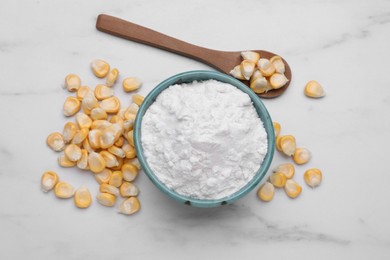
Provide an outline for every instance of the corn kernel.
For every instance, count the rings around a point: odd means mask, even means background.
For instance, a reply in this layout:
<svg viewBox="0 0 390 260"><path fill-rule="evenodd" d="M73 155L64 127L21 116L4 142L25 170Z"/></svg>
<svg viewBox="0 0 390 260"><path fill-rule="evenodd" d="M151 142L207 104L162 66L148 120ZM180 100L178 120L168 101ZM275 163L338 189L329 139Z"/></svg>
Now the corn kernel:
<svg viewBox="0 0 390 260"><path fill-rule="evenodd" d="M132 158L134 159L127 160L126 163L130 163L137 167L139 171L140 169L141 171L141 167L142 168L140 163L138 159L139 158Z"/></svg>
<svg viewBox="0 0 390 260"><path fill-rule="evenodd" d="M325 92L322 86L316 81L312 80L307 83L304 90L305 95L312 98L320 98L325 96Z"/></svg>
<svg viewBox="0 0 390 260"><path fill-rule="evenodd" d="M250 80L250 84L251 83L257 79L258 78L264 78L264 77L261 72L257 69L256 69L253 74Z"/></svg>
<svg viewBox="0 0 390 260"><path fill-rule="evenodd" d="M111 147L119 138L120 137L123 130L123 128L118 124L113 124L104 129L103 133L102 131L101 143L100 141L101 148L105 149Z"/></svg>
<svg viewBox="0 0 390 260"><path fill-rule="evenodd" d="M285 72L285 65L281 57L279 56L273 56L270 60L270 62L274 65L275 69L276 72L282 74L286 73Z"/></svg>
<svg viewBox="0 0 390 260"><path fill-rule="evenodd" d="M80 77L74 74L68 74L65 79L65 87L66 87L68 91L73 92L77 91L80 87L81 85L81 81Z"/></svg>
<svg viewBox="0 0 390 260"><path fill-rule="evenodd" d="M269 182L265 182L259 189L257 194L260 199L266 202L270 201L273 199L274 195L274 186Z"/></svg>
<svg viewBox="0 0 390 260"><path fill-rule="evenodd" d="M107 193L99 193L96 198L97 198L98 202L102 205L110 207L114 205L116 201L116 197L114 195Z"/></svg>
<svg viewBox="0 0 390 260"><path fill-rule="evenodd" d="M88 138L89 144L91 148L95 150L100 148L101 147L102 131L98 129L91 129L93 130L89 131Z"/></svg>
<svg viewBox="0 0 390 260"><path fill-rule="evenodd" d="M95 173L101 172L105 167L105 161L103 157L98 153L94 152L91 152L89 155L88 159L88 163L91 171Z"/></svg>
<svg viewBox="0 0 390 260"><path fill-rule="evenodd" d="M271 85L273 89L278 89L284 86L288 81L288 80L284 74L276 73L275 73L271 75L270 80L270 85Z"/></svg>
<svg viewBox="0 0 390 260"><path fill-rule="evenodd" d="M81 186L75 193L74 197L74 201L75 205L79 208L87 208L91 205L92 201L91 195L89 190L85 186Z"/></svg>
<svg viewBox="0 0 390 260"><path fill-rule="evenodd" d="M102 109L106 111L106 113L116 113L119 111L120 107L120 102L118 98L114 96L115 97L112 97L105 99L101 101L100 106Z"/></svg>
<svg viewBox="0 0 390 260"><path fill-rule="evenodd" d="M76 165L76 162L70 161L65 154L61 154L58 158L58 164L62 167L72 167Z"/></svg>
<svg viewBox="0 0 390 260"><path fill-rule="evenodd" d="M257 65L259 69L263 76L267 77L273 75L275 71L275 67L274 66L268 59L262 58L258 61Z"/></svg>
<svg viewBox="0 0 390 260"><path fill-rule="evenodd" d="M302 188L296 181L292 179L288 179L285 184L284 189L287 195L291 198L295 198L301 193L302 189Z"/></svg>
<svg viewBox="0 0 390 260"><path fill-rule="evenodd" d="M122 169L121 168L124 162L124 158L118 157L117 156L118 166L113 167L109 168L114 171L118 171Z"/></svg>
<svg viewBox="0 0 390 260"><path fill-rule="evenodd" d="M131 197L138 196L139 192L139 188L134 184L130 182L123 182L121 186L120 187L120 195L123 197Z"/></svg>
<svg viewBox="0 0 390 260"><path fill-rule="evenodd" d="M292 156L295 152L296 148L296 144L295 137L291 135L287 135L285 136L281 136L280 143L280 145L282 152L288 156Z"/></svg>
<svg viewBox="0 0 390 260"><path fill-rule="evenodd" d="M139 106L141 106L142 102L143 104L144 98L143 96L138 94L134 94L132 97L133 102Z"/></svg>
<svg viewBox="0 0 390 260"><path fill-rule="evenodd" d="M131 119L135 119L135 115L138 113L139 107L137 104L133 103L132 103L128 108L124 114L125 119L127 120Z"/></svg>
<svg viewBox="0 0 390 260"><path fill-rule="evenodd" d="M69 98L68 96L64 103L63 108L63 114L66 116L71 116L77 113L80 109L81 105L80 106L80 102L77 98L73 97L70 96Z"/></svg>
<svg viewBox="0 0 390 260"><path fill-rule="evenodd" d="M256 66L255 62L249 60L245 60L241 62L240 67L241 72L243 76L246 80L249 80L255 70L255 66Z"/></svg>
<svg viewBox="0 0 390 260"><path fill-rule="evenodd" d="M86 111L86 114L90 114L91 113L87 111L91 111L93 108L98 107L98 101L95 96L93 91L91 90L85 94L83 99L82 102L82 106L84 110L85 113Z"/></svg>
<svg viewBox="0 0 390 260"><path fill-rule="evenodd" d="M96 179L99 184L108 183L111 178L112 172L111 170L107 169L103 169L101 172L97 173L94 174L95 179Z"/></svg>
<svg viewBox="0 0 390 260"><path fill-rule="evenodd" d="M281 188L285 186L287 180L286 176L282 173L277 172L272 174L271 174L270 178L270 182L276 187Z"/></svg>
<svg viewBox="0 0 390 260"><path fill-rule="evenodd" d="M279 173L283 173L286 177L286 178L290 179L294 176L295 172L295 168L293 164L289 163L284 163L286 164L281 164L277 166L274 170L274 172Z"/></svg>
<svg viewBox="0 0 390 260"><path fill-rule="evenodd" d="M106 184L104 183L100 185L100 187L99 191L102 193L107 193L111 194L115 196L119 196L120 193L118 188L112 185Z"/></svg>
<svg viewBox="0 0 390 260"><path fill-rule="evenodd" d="M120 206L118 212L122 214L129 215L133 214L139 211L140 209L140 203L137 197L131 197L128 199L123 201Z"/></svg>
<svg viewBox="0 0 390 260"><path fill-rule="evenodd" d="M113 124L119 124L123 130L124 123L124 120L119 116L118 115L114 115L110 118L109 122Z"/></svg>
<svg viewBox="0 0 390 260"><path fill-rule="evenodd" d="M98 129L102 131L106 129L108 127L112 125L109 121L103 120L97 120L93 121L93 122L91 126L91 129Z"/></svg>
<svg viewBox="0 0 390 260"><path fill-rule="evenodd" d="M106 167L111 168L119 165L118 161L115 155L114 155L108 151L101 151L100 154L104 159L106 164Z"/></svg>
<svg viewBox="0 0 390 260"><path fill-rule="evenodd" d="M106 83L107 86L112 87L118 78L119 76L119 70L116 68L113 69L107 74Z"/></svg>
<svg viewBox="0 0 390 260"><path fill-rule="evenodd" d="M76 122L78 126L80 129L85 128L89 129L91 127L92 123L92 119L87 115L83 113L78 113L76 116Z"/></svg>
<svg viewBox="0 0 390 260"><path fill-rule="evenodd" d="M75 162L77 162L81 157L81 151L80 147L74 144L70 144L65 148L64 153L69 160Z"/></svg>
<svg viewBox="0 0 390 260"><path fill-rule="evenodd" d="M134 148L134 141L133 130L132 130L128 132L125 137L126 137L127 140L129 144L133 146Z"/></svg>
<svg viewBox="0 0 390 260"><path fill-rule="evenodd" d="M125 119L124 114L126 112L127 108L126 107L122 107L122 109L121 107L117 113L117 115L123 119Z"/></svg>
<svg viewBox="0 0 390 260"><path fill-rule="evenodd" d="M57 183L59 178L58 179L58 175L55 172L51 171L46 171L48 172L44 172L41 178L41 187L42 191L47 192L53 189Z"/></svg>
<svg viewBox="0 0 390 260"><path fill-rule="evenodd" d="M260 54L256 52L250 51L243 51L242 53L241 51L241 56L243 60L247 60L251 61L255 63L257 63L260 58Z"/></svg>
<svg viewBox="0 0 390 260"><path fill-rule="evenodd" d="M113 145L114 146L109 147L107 150L107 151L116 156L120 158L125 158L126 155L123 149L120 148Z"/></svg>
<svg viewBox="0 0 390 260"><path fill-rule="evenodd" d="M54 192L57 197L65 199L73 197L75 191L73 187L73 186L68 183L61 181L55 185Z"/></svg>
<svg viewBox="0 0 390 260"><path fill-rule="evenodd" d="M282 152L281 144L280 140L281 142L281 137L283 136L278 135L276 138L275 143L275 147L276 147L278 151Z"/></svg>
<svg viewBox="0 0 390 260"><path fill-rule="evenodd" d="M98 59L94 60L93 60L90 65L93 73L96 77L101 78L105 77L109 72L110 71L110 67L108 63L102 60Z"/></svg>
<svg viewBox="0 0 390 260"><path fill-rule="evenodd" d="M265 77L259 77L250 83L250 87L254 92L258 94L265 93L272 89L272 88L267 81Z"/></svg>
<svg viewBox="0 0 390 260"><path fill-rule="evenodd" d="M108 117L107 113L102 108L98 107L92 109L90 115L92 120L106 120Z"/></svg>
<svg viewBox="0 0 390 260"><path fill-rule="evenodd" d="M63 138L62 134L61 134L57 132L53 132L55 133L51 133L47 138L46 142L49 147L53 150L58 152L64 150L65 146L64 138Z"/></svg>
<svg viewBox="0 0 390 260"><path fill-rule="evenodd" d="M122 147L122 149L125 153L125 157L128 159L132 159L136 157L136 151L134 147L128 144L124 144Z"/></svg>
<svg viewBox="0 0 390 260"><path fill-rule="evenodd" d="M134 165L130 163L124 163L121 169L123 175L123 179L130 182L134 180L137 177L138 173L138 168Z"/></svg>
<svg viewBox="0 0 390 260"><path fill-rule="evenodd" d="M103 100L113 96L114 94L114 90L112 88L108 87L107 86L102 84L98 84L95 88L94 94L95 92L95 97L99 100Z"/></svg>
<svg viewBox="0 0 390 260"><path fill-rule="evenodd" d="M134 124L134 119L129 119L125 120L123 125L124 129L124 131L129 132L127 131L133 130Z"/></svg>
<svg viewBox="0 0 390 260"><path fill-rule="evenodd" d="M238 65L234 67L229 73L231 75L235 78L239 79L240 80L245 80L245 78L242 73L241 70L240 65Z"/></svg>
<svg viewBox="0 0 390 260"><path fill-rule="evenodd" d="M88 153L93 152L94 152L94 150L90 145L88 138L85 138L82 143L82 147L86 150L87 150Z"/></svg>
<svg viewBox="0 0 390 260"><path fill-rule="evenodd" d="M75 123L71 122L67 122L64 126L63 131L63 138L65 142L65 143L69 143L73 138L75 135L77 131L77 127Z"/></svg>
<svg viewBox="0 0 390 260"><path fill-rule="evenodd" d="M308 185L313 188L319 186L322 180L322 173L319 169L315 168L311 168L313 169L308 169L304 174L304 179L307 184Z"/></svg>
<svg viewBox="0 0 390 260"><path fill-rule="evenodd" d="M113 144L118 147L122 147L124 144L125 139L124 138L123 136L120 136L116 142Z"/></svg>
<svg viewBox="0 0 390 260"><path fill-rule="evenodd" d="M81 86L77 91L76 96L78 100L82 101L86 94L90 91L92 91L90 87L88 86Z"/></svg>
<svg viewBox="0 0 390 260"><path fill-rule="evenodd" d="M133 77L127 77L129 78L125 78L122 83L123 90L126 92L130 92L139 89L142 84L141 80L139 78Z"/></svg>
<svg viewBox="0 0 390 260"><path fill-rule="evenodd" d="M293 159L296 164L304 164L308 162L311 158L311 153L308 149L304 148L297 148L295 151L294 156L293 154Z"/></svg>
<svg viewBox="0 0 390 260"><path fill-rule="evenodd" d="M280 124L277 122L273 122L274 131L275 135L275 137L279 136L281 128Z"/></svg>
<svg viewBox="0 0 390 260"><path fill-rule="evenodd" d="M118 188L119 187L121 186L123 179L123 175L121 171L113 171L111 177L109 181L109 184L114 186Z"/></svg>
<svg viewBox="0 0 390 260"><path fill-rule="evenodd" d="M88 135L89 131L89 129L85 128L81 128L83 129L78 130L74 136L71 142L73 144L81 144Z"/></svg>
<svg viewBox="0 0 390 260"><path fill-rule="evenodd" d="M88 151L85 149L81 149L81 156L79 160L77 162L77 167L80 169L85 170L89 169L88 162Z"/></svg>

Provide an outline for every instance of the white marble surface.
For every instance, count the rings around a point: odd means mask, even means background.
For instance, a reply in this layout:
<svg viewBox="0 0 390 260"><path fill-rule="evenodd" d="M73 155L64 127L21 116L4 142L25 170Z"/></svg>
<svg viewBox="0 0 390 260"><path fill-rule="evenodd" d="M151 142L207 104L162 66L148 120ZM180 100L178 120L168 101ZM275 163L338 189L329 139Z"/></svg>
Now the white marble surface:
<svg viewBox="0 0 390 260"><path fill-rule="evenodd" d="M388 159L390 120L390 75L389 70L390 50L390 2L385 0L359 1L248 1L229 0L221 1L156 1L47 1L21 1L1 0L0 15L0 203L0 259L146 259L269 259L273 258L304 259L389 259L390 253L390 177ZM283 133L294 133L300 145L310 148L314 156L308 165L297 167L296 179L303 185L303 193L297 200L291 200L278 190L272 203L263 203L258 200L254 191L233 205L211 210L194 208L178 204L160 193L142 173L137 182L141 189L142 211L131 217L117 214L114 209L101 206L95 201L89 210L77 210L71 200L57 200L53 193L43 194L39 188L40 174L48 168L59 172L61 178L77 186L85 184L95 193L98 187L91 175L72 169L60 169L56 163L56 154L46 147L45 140L49 132L61 130L66 119L61 115L62 104L68 93L61 88L63 77L70 72L78 73L90 86L99 82L90 73L88 65L92 59L103 58L120 69L123 75L136 75L143 79L144 85L139 93L146 94L160 81L182 71L211 68L192 60L95 31L95 21L99 12L114 15L196 44L222 50L263 49L278 53L287 59L295 76L289 90L280 98L264 101L274 119L282 124ZM310 190L303 182L303 170L309 167L318 167L323 170L324 182L318 189ZM304 83L312 79L320 80L328 94L321 100L310 100L302 94ZM117 93L125 104L131 101L117 85ZM286 159L276 153L273 166Z"/></svg>

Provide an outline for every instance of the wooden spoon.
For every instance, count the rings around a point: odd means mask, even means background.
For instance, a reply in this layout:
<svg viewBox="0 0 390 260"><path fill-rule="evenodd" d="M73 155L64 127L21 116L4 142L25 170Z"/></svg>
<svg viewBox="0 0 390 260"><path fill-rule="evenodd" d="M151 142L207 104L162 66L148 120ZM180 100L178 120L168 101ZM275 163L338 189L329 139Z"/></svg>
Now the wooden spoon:
<svg viewBox="0 0 390 260"><path fill-rule="evenodd" d="M222 51L205 48L190 44L172 37L162 34L158 32L141 26L109 15L100 14L97 19L96 28L100 31L133 41L138 42L165 50L194 59L204 63L220 71L229 75L229 72L237 65L241 63L241 51L231 52ZM257 95L263 98L272 98L277 97L285 91L289 85L292 77L290 68L287 62L283 59L286 68L285 75L289 81L281 89L271 90L266 93ZM276 54L267 51L259 50L253 50L259 53L261 57L269 59ZM247 85L249 85L249 81L242 81Z"/></svg>

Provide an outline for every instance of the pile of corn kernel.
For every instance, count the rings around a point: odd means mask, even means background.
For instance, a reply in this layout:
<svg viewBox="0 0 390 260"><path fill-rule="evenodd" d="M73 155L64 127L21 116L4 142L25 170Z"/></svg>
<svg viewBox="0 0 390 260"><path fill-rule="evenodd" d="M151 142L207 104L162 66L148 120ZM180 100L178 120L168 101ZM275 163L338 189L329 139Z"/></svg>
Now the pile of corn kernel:
<svg viewBox="0 0 390 260"><path fill-rule="evenodd" d="M259 53L251 51L245 51L241 52L242 62L231 70L230 74L234 77L241 80L250 80L250 87L255 93L259 94L268 92L269 90L278 89L284 86L288 81L288 80L284 74L285 72L285 65L281 57L277 56L273 56L271 59L261 58Z"/></svg>
<svg viewBox="0 0 390 260"><path fill-rule="evenodd" d="M75 96L69 96L65 101L63 107L63 114L68 117L75 115L75 122L67 122L64 126L62 133L54 132L47 137L47 145L56 152L64 152L58 156L58 164L63 167L77 167L82 170L91 171L100 186L99 192L96 198L99 203L105 206L114 206L119 195L124 198L118 209L119 213L130 215L140 210L140 203L138 199L139 189L133 182L136 178L141 167L136 154L133 137L133 126L139 107L145 98L137 93L132 96L133 103L127 107L121 108L120 100L115 96L113 87L119 76L118 68L111 69L109 64L102 60L94 60L91 64L92 71L97 78L105 78L105 84L99 84L93 89L87 86L82 86L80 77L74 74L70 74L66 76L64 85L69 92L75 92ZM53 189L56 196L64 199L74 197L74 204L80 208L88 208L92 202L92 196L87 187L83 186L76 190L71 184L59 180L58 175L52 171L48 171L42 174L41 185L43 191L47 192ZM128 77L123 80L122 85L124 91L129 92L139 89L142 83L138 78Z"/></svg>
<svg viewBox="0 0 390 260"><path fill-rule="evenodd" d="M273 199L275 191L275 188L283 188L288 197L295 198L301 194L302 188L293 178L295 174L295 166L291 163L286 163L277 166L273 171L268 180L258 189L258 197L264 201L269 201ZM275 133L275 146L278 151L287 156L292 158L295 163L299 165L307 163L311 158L311 153L307 148L297 147L295 137L292 135L280 135L281 126L278 122L273 122ZM305 171L304 178L306 184L312 188L319 186L322 180L322 171L316 168L312 168Z"/></svg>

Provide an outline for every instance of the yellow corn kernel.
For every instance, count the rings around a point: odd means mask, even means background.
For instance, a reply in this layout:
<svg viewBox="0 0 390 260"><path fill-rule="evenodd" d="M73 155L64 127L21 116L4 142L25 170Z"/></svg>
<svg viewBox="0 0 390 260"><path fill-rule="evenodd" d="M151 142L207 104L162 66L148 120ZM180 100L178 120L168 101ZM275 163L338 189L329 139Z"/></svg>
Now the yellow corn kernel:
<svg viewBox="0 0 390 260"><path fill-rule="evenodd" d="M293 154L293 159L295 163L301 165L299 164L304 164L308 162L311 158L311 153L308 149L304 148L297 148L295 151L294 156Z"/></svg>
<svg viewBox="0 0 390 260"><path fill-rule="evenodd" d="M91 171L95 173L101 172L105 167L105 161L103 157L98 153L94 152L91 152L89 155L88 160L88 164L90 168Z"/></svg>
<svg viewBox="0 0 390 260"><path fill-rule="evenodd" d="M119 165L118 161L115 155L114 155L108 151L101 151L100 154L104 159L106 164L106 167L111 168Z"/></svg>
<svg viewBox="0 0 390 260"><path fill-rule="evenodd" d="M120 193L118 187L116 187L112 185L103 183L103 184L100 185L100 187L99 191L102 193L107 193L111 194L115 196L119 196Z"/></svg>
<svg viewBox="0 0 390 260"><path fill-rule="evenodd" d="M65 144L63 136L58 132L53 132L55 133L51 133L47 138L46 142L49 147L53 150L58 152L64 150L65 146Z"/></svg>
<svg viewBox="0 0 390 260"><path fill-rule="evenodd" d="M102 131L98 129L91 129L93 130L89 131L88 138L89 144L91 148L95 150L100 148L101 147Z"/></svg>
<svg viewBox="0 0 390 260"><path fill-rule="evenodd" d="M88 151L85 149L81 149L81 156L79 160L77 162L77 167L80 169L85 170L89 169L88 162Z"/></svg>
<svg viewBox="0 0 390 260"><path fill-rule="evenodd" d="M243 51L242 53L241 51L241 56L243 60L247 60L251 61L255 63L257 63L260 58L260 54L256 52L250 51Z"/></svg>
<svg viewBox="0 0 390 260"><path fill-rule="evenodd" d="M120 195L123 197L133 197L138 196L139 192L139 188L134 184L130 182L123 182L121 186L120 187Z"/></svg>
<svg viewBox="0 0 390 260"><path fill-rule="evenodd" d="M270 182L276 187L281 188L285 186L287 180L286 176L282 173L277 172L272 174L271 174L270 178Z"/></svg>
<svg viewBox="0 0 390 260"><path fill-rule="evenodd" d="M89 129L91 127L92 123L92 119L87 115L83 113L78 113L76 116L76 122L78 126L80 129L85 128Z"/></svg>
<svg viewBox="0 0 390 260"><path fill-rule="evenodd" d="M101 146L101 148L105 149L111 147L119 138L120 137L123 130L123 128L118 124L113 124L103 130L100 144Z"/></svg>
<svg viewBox="0 0 390 260"><path fill-rule="evenodd" d="M107 86L102 84L98 84L95 88L94 94L95 92L95 97L99 100L103 100L113 96L114 94L114 90L112 88L108 87Z"/></svg>
<svg viewBox="0 0 390 260"><path fill-rule="evenodd" d="M295 198L301 193L302 189L302 188L296 181L292 179L288 179L285 184L284 189L287 195L291 198Z"/></svg>
<svg viewBox="0 0 390 260"><path fill-rule="evenodd" d="M119 208L118 212L122 214L129 215L133 214L139 211L140 209L140 203L137 197L130 197L122 202Z"/></svg>
<svg viewBox="0 0 390 260"><path fill-rule="evenodd" d="M77 91L80 87L81 85L81 81L80 77L74 74L68 74L65 79L65 87L66 87L68 91L73 92Z"/></svg>
<svg viewBox="0 0 390 260"><path fill-rule="evenodd" d="M325 96L325 92L322 86L316 81L312 80L307 83L304 90L305 95L312 98L320 98Z"/></svg>
<svg viewBox="0 0 390 260"><path fill-rule="evenodd" d="M319 186L322 180L322 173L319 169L315 168L311 168L313 169L308 169L304 174L304 179L307 184L308 185L313 188Z"/></svg>
<svg viewBox="0 0 390 260"><path fill-rule="evenodd" d="M65 154L61 154L58 158L58 164L62 167L72 167L76 165L76 162L70 161Z"/></svg>
<svg viewBox="0 0 390 260"><path fill-rule="evenodd" d="M142 84L141 80L139 78L133 77L128 77L124 79L122 83L123 90L126 92L130 92L139 89Z"/></svg>
<svg viewBox="0 0 390 260"><path fill-rule="evenodd" d="M282 152L281 143L280 141L282 136L278 135L276 138L275 143L275 147L276 147L278 151Z"/></svg>
<svg viewBox="0 0 390 260"><path fill-rule="evenodd" d="M263 76L267 77L273 75L275 71L275 67L274 66L268 59L262 58L258 61L257 65L259 69Z"/></svg>
<svg viewBox="0 0 390 260"><path fill-rule="evenodd" d="M106 120L108 117L107 113L102 108L98 107L92 109L90 115L92 120Z"/></svg>
<svg viewBox="0 0 390 260"><path fill-rule="evenodd" d="M80 147L75 144L70 144L65 148L64 153L69 160L75 162L77 162L81 157L81 151Z"/></svg>
<svg viewBox="0 0 390 260"><path fill-rule="evenodd" d="M113 97L108 98L101 101L100 106L102 109L106 111L106 113L116 113L119 111L120 107L120 101L117 97L113 96Z"/></svg>
<svg viewBox="0 0 390 260"><path fill-rule="evenodd" d="M76 96L78 100L82 101L84 97L86 94L87 93L92 90L91 89L89 86L81 86L77 91Z"/></svg>
<svg viewBox="0 0 390 260"><path fill-rule="evenodd" d="M83 99L82 102L82 106L86 114L90 114L90 112L93 108L98 107L98 101L95 96L93 91L91 90L85 94Z"/></svg>
<svg viewBox="0 0 390 260"><path fill-rule="evenodd" d="M65 142L65 143L69 143L73 138L75 135L77 131L77 127L75 123L71 122L67 122L64 126L63 131L63 138Z"/></svg>
<svg viewBox="0 0 390 260"><path fill-rule="evenodd" d="M116 201L116 197L113 195L109 193L99 193L96 198L97 198L98 202L102 205L110 207L114 205Z"/></svg>
<svg viewBox="0 0 390 260"><path fill-rule="evenodd" d="M142 168L140 163L138 159L139 158L132 158L134 159L127 160L126 163L130 163L137 167L139 171L140 169L141 171L141 167Z"/></svg>
<svg viewBox="0 0 390 260"><path fill-rule="evenodd" d="M55 172L51 171L47 171L45 172L44 172L41 178L41 187L42 191L47 192L53 189L57 183L59 178L58 179L58 175Z"/></svg>
<svg viewBox="0 0 390 260"><path fill-rule="evenodd" d="M245 78L242 73L241 70L240 65L238 65L234 67L229 73L231 75L235 78L239 79L240 80L245 80Z"/></svg>
<svg viewBox="0 0 390 260"><path fill-rule="evenodd" d="M125 157L128 159L132 159L136 157L136 151L134 147L128 144L124 144L122 147L122 149L125 153Z"/></svg>
<svg viewBox="0 0 390 260"><path fill-rule="evenodd" d="M274 186L269 182L265 182L259 189L257 194L260 199L266 202L270 201L273 199L274 195Z"/></svg>
<svg viewBox="0 0 390 260"><path fill-rule="evenodd" d="M268 83L265 77L259 77L250 83L250 87L254 92L258 94L265 93L272 89L272 88Z"/></svg>
<svg viewBox="0 0 390 260"><path fill-rule="evenodd" d="M119 124L123 130L124 125L124 121L121 117L117 115L113 115L110 119L109 122L113 124Z"/></svg>
<svg viewBox="0 0 390 260"><path fill-rule="evenodd" d="M88 138L85 138L82 143L82 147L86 150L87 150L88 153L95 151L94 150L90 145Z"/></svg>
<svg viewBox="0 0 390 260"><path fill-rule="evenodd" d="M114 186L118 188L119 187L120 187L123 181L123 175L121 171L113 171L111 177L109 181L109 184Z"/></svg>
<svg viewBox="0 0 390 260"><path fill-rule="evenodd" d="M142 102L143 104L144 98L143 96L138 94L134 94L132 97L133 102L139 106L141 106Z"/></svg>
<svg viewBox="0 0 390 260"><path fill-rule="evenodd" d="M137 177L138 173L138 168L134 165L130 163L124 163L121 169L123 175L123 179L130 182L134 180Z"/></svg>
<svg viewBox="0 0 390 260"><path fill-rule="evenodd" d="M129 132L127 131L133 130L134 124L134 119L128 119L124 121L124 126L123 124L124 130L124 131Z"/></svg>
<svg viewBox="0 0 390 260"><path fill-rule="evenodd" d="M120 148L113 145L114 146L109 147L107 150L107 151L116 156L121 158L125 158L126 154L123 149Z"/></svg>
<svg viewBox="0 0 390 260"><path fill-rule="evenodd" d="M96 59L97 60L93 60L90 65L93 73L96 77L101 78L105 77L109 72L110 70L110 65L106 62L104 60Z"/></svg>
<svg viewBox="0 0 390 260"><path fill-rule="evenodd" d="M108 183L111 178L112 172L111 170L107 169L103 169L101 172L97 173L94 174L95 179L96 179L99 184Z"/></svg>
<svg viewBox="0 0 390 260"><path fill-rule="evenodd" d="M122 147L124 144L125 139L124 138L123 136L120 136L116 142L113 144L118 147Z"/></svg>
<svg viewBox="0 0 390 260"><path fill-rule="evenodd" d="M295 168L293 164L289 163L284 163L286 164L281 164L277 166L274 170L274 172L279 173L283 173L286 177L286 178L290 179L294 176L295 172Z"/></svg>
<svg viewBox="0 0 390 260"><path fill-rule="evenodd" d="M276 72L279 73L284 74L285 72L285 65L281 57L279 56L273 56L270 60L270 62L274 65L275 69Z"/></svg>
<svg viewBox="0 0 390 260"><path fill-rule="evenodd" d="M107 74L106 83L107 86L112 87L118 78L119 76L119 70L116 68L113 69Z"/></svg>
<svg viewBox="0 0 390 260"><path fill-rule="evenodd" d="M73 97L70 96L69 98L68 96L64 103L63 108L63 114L66 116L71 116L77 113L80 109L81 105L80 106L80 102L77 98Z"/></svg>
<svg viewBox="0 0 390 260"><path fill-rule="evenodd" d="M281 136L280 143L280 145L282 152L288 156L292 156L295 152L296 148L296 141L294 136L290 135L284 135L286 136Z"/></svg>
<svg viewBox="0 0 390 260"><path fill-rule="evenodd" d="M133 130L132 130L128 132L125 137L126 137L127 140L129 144L133 146L134 148L134 143Z"/></svg>
<svg viewBox="0 0 390 260"><path fill-rule="evenodd" d="M288 80L284 74L279 73L276 73L272 74L269 81L270 81L270 84L273 89L278 89L284 86L288 81Z"/></svg>
<svg viewBox="0 0 390 260"><path fill-rule="evenodd" d="M91 126L91 129L98 129L102 131L108 127L112 125L109 121L103 120L97 120L93 121L93 122Z"/></svg>
<svg viewBox="0 0 390 260"><path fill-rule="evenodd" d="M117 157L118 165L119 166L111 167L111 170L116 171L122 170L121 169L121 168L124 162L124 159L120 157Z"/></svg>
<svg viewBox="0 0 390 260"><path fill-rule="evenodd" d="M250 84L251 83L257 79L258 78L264 78L264 77L261 72L257 69L255 69L254 74L253 72L252 76L250 80Z"/></svg>
<svg viewBox="0 0 390 260"><path fill-rule="evenodd" d="M75 193L74 197L74 201L75 205L79 208L87 208L91 205L92 201L91 195L89 190L85 186L81 186Z"/></svg>
<svg viewBox="0 0 390 260"><path fill-rule="evenodd" d="M138 113L139 107L137 104L133 103L132 103L128 108L124 114L125 119L127 120L131 119L135 119L135 115Z"/></svg>
<svg viewBox="0 0 390 260"><path fill-rule="evenodd" d="M79 129L74 136L71 142L73 144L81 144L88 135L89 131L89 129L85 128L81 128L83 129Z"/></svg>
<svg viewBox="0 0 390 260"><path fill-rule="evenodd" d="M64 199L73 197L75 191L73 187L73 186L68 183L61 181L55 185L54 191L55 195L59 198L63 198Z"/></svg>
<svg viewBox="0 0 390 260"><path fill-rule="evenodd" d="M254 73L256 64L255 63L255 62L248 60L243 60L240 65L240 69L243 76L246 80L249 80L253 73Z"/></svg>
<svg viewBox="0 0 390 260"><path fill-rule="evenodd" d="M275 135L275 137L279 136L281 128L280 124L277 122L273 122L274 131Z"/></svg>
<svg viewBox="0 0 390 260"><path fill-rule="evenodd" d="M123 119L125 119L124 114L127 109L126 107L124 107L120 108L121 109L117 112L116 116L117 115Z"/></svg>

